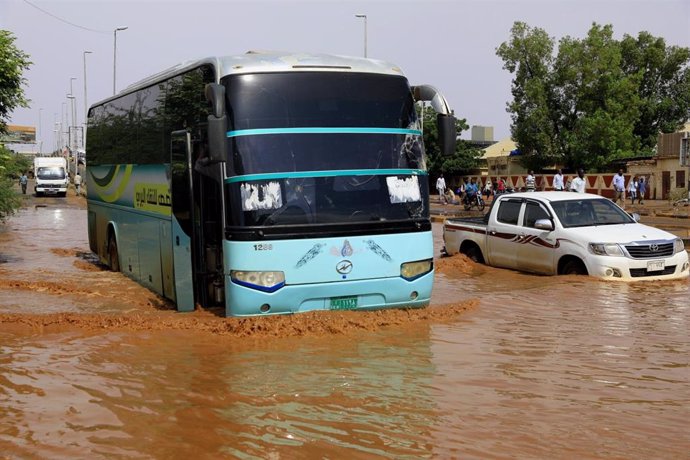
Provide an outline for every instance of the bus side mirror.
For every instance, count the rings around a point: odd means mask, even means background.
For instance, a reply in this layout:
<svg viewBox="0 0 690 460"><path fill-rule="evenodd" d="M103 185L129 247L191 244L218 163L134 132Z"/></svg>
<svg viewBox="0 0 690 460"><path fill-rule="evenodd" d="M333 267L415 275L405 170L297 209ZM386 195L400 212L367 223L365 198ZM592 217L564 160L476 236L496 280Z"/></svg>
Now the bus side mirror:
<svg viewBox="0 0 690 460"><path fill-rule="evenodd" d="M217 118L221 118L225 113L225 87L219 84L215 83L208 83L205 88L205 96L207 100L211 105L212 111L211 115Z"/></svg>
<svg viewBox="0 0 690 460"><path fill-rule="evenodd" d="M439 113L437 116L437 122L439 142L442 155L446 156L450 156L454 154L456 150L456 140L457 136L455 118L452 114L448 115Z"/></svg>
<svg viewBox="0 0 690 460"><path fill-rule="evenodd" d="M205 95L211 106L211 112L208 116L208 135L209 161L213 163L223 162L227 161L227 151L228 147L227 134L227 117L225 113L225 87L219 84L214 83L206 84Z"/></svg>
<svg viewBox="0 0 690 460"><path fill-rule="evenodd" d="M213 163L225 162L227 159L227 117L225 116L219 118L209 115L208 120L208 135L209 161Z"/></svg>

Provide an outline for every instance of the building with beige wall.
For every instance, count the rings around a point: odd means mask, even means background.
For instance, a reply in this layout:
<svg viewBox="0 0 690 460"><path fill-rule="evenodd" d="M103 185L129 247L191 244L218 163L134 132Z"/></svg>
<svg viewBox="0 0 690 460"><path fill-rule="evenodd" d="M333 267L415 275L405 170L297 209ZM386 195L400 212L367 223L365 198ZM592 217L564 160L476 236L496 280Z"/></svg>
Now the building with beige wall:
<svg viewBox="0 0 690 460"><path fill-rule="evenodd" d="M482 175L491 177L517 175L522 174L527 172L525 168L520 164L520 156L510 154L517 149L517 145L511 138L506 138L484 149L482 160Z"/></svg>
<svg viewBox="0 0 690 460"><path fill-rule="evenodd" d="M681 164L681 144L689 142L682 140L690 138L690 123L686 123L680 131L673 133L659 135L657 144L656 155L650 159L631 161L627 163L627 171L632 175L643 176L647 177L650 193L649 197L653 199L668 199L680 190L688 190L690 179L687 165Z"/></svg>

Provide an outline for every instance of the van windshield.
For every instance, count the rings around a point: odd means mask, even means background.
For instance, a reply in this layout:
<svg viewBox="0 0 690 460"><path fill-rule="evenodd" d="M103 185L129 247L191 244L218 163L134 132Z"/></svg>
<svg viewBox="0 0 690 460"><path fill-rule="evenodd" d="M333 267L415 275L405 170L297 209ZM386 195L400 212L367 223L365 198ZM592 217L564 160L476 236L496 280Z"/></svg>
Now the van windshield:
<svg viewBox="0 0 690 460"><path fill-rule="evenodd" d="M65 179L65 172L64 168L60 167L39 167L37 171L37 178L44 180L61 180Z"/></svg>

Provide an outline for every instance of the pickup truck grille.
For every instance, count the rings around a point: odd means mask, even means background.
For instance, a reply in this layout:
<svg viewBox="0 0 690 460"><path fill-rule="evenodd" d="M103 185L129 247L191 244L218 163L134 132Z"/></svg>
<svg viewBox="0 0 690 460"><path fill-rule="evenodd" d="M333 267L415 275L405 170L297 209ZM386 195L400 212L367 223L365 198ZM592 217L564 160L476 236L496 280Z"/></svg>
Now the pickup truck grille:
<svg viewBox="0 0 690 460"><path fill-rule="evenodd" d="M631 258L638 259L668 257L673 255L674 247L673 241L668 243L659 243L636 245L626 245L625 247Z"/></svg>
<svg viewBox="0 0 690 460"><path fill-rule="evenodd" d="M675 273L676 266L674 265L665 267L663 271L653 271L649 272L645 269L647 268L630 269L630 273L631 277L643 277L654 276L669 275Z"/></svg>

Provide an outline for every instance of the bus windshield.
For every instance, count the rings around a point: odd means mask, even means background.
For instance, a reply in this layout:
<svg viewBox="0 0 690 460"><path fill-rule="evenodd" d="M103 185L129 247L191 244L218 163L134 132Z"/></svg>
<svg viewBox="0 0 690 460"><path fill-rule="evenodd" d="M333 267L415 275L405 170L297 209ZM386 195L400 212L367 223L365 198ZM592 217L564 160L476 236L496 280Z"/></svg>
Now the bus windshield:
<svg viewBox="0 0 690 460"><path fill-rule="evenodd" d="M228 221L234 226L265 226L327 224L400 220L428 219L428 187L422 141L413 99L406 79L400 76L342 72L294 72L239 75L226 77L223 82L226 87L230 131L228 133L233 175L226 181L233 208L242 212L230 212Z"/></svg>

